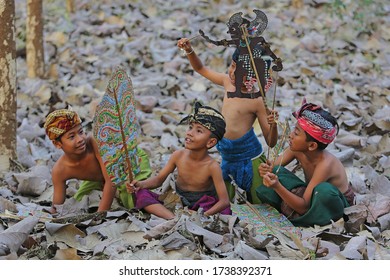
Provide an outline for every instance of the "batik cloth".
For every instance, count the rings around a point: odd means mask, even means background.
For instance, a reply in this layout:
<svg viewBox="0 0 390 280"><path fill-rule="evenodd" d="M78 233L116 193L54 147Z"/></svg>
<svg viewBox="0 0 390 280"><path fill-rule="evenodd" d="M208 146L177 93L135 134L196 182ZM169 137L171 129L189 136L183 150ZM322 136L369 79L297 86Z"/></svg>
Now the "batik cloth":
<svg viewBox="0 0 390 280"><path fill-rule="evenodd" d="M177 186L176 187L176 193L180 196L183 206L187 206L191 210L195 211L201 208L206 211L212 208L218 201L217 195L215 189L210 191L195 192L191 191L184 191ZM136 208L139 209L145 208L147 206L155 204L163 204L163 201L159 200L159 195L152 191L147 189L140 189L136 194ZM230 206L220 212L222 214L231 215L231 211Z"/></svg>
<svg viewBox="0 0 390 280"><path fill-rule="evenodd" d="M295 226L310 227L316 225L323 226L331 223L331 220L335 221L343 217L344 212L344 208L350 206L345 196L333 185L327 182L322 182L315 187L310 202L310 207L306 213L302 215L291 215L290 220ZM308 185L292 172L283 167L275 166L273 170L274 174L279 169L277 175L280 182L284 187L290 191L301 187L305 187ZM271 188L266 187L262 183L256 190L258 198L264 203L266 203L281 211L283 199ZM302 190L296 194L302 196ZM345 192L347 196L349 191Z"/></svg>
<svg viewBox="0 0 390 280"><path fill-rule="evenodd" d="M256 168L253 164L255 159L258 159L262 152L262 146L259 140L255 134L252 127L245 135L238 139L232 140L224 138L217 143L217 148L221 155L222 159L221 166L224 180L230 183L231 179L229 175L233 177L238 186L248 192L252 189L253 184L252 184L254 176L258 179L260 178L260 182L258 181L255 183L261 183L261 176L259 177L257 168L259 164L264 161L263 158L256 160ZM256 195L251 198L256 200ZM258 188L258 184L254 186Z"/></svg>
<svg viewBox="0 0 390 280"><path fill-rule="evenodd" d="M51 112L46 118L44 126L45 131L50 140L55 140L62 136L65 133L81 123L81 120L76 112L66 109L62 109Z"/></svg>
<svg viewBox="0 0 390 280"><path fill-rule="evenodd" d="M151 176L152 172L150 165L148 156L143 149L137 148L137 154L140 160L140 164L139 173L135 174L134 179L139 181L147 179ZM92 190L97 190L101 191L103 186L101 182L83 181L80 185L78 190L74 196L75 199L79 201L84 197L82 196L89 194ZM131 209L135 207L135 202L132 194L127 192L126 185L127 184L117 185L118 197L121 204L127 209Z"/></svg>

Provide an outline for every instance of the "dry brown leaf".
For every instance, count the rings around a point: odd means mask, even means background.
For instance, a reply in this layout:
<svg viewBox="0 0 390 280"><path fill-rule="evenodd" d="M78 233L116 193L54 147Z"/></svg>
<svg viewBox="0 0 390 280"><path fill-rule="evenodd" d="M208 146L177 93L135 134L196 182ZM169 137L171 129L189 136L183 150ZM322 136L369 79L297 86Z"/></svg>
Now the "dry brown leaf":
<svg viewBox="0 0 390 280"><path fill-rule="evenodd" d="M77 249L73 248L69 248L67 249L61 249L57 250L55 255L53 259L56 260L81 260L81 257L77 255Z"/></svg>

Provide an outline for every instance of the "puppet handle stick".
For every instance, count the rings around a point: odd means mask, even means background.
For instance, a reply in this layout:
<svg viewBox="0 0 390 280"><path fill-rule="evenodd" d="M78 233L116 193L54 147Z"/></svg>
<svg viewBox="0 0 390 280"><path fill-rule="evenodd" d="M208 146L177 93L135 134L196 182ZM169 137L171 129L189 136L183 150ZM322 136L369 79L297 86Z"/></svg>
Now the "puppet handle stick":
<svg viewBox="0 0 390 280"><path fill-rule="evenodd" d="M276 72L275 84L274 89L273 96L272 109L273 111L275 107L276 97L276 91L278 75L278 72ZM269 147L268 146L267 158L268 160L269 156L271 148ZM272 130L274 124L271 124L270 126L270 130ZM270 140L271 134L269 134L269 139L267 140Z"/></svg>
<svg viewBox="0 0 390 280"><path fill-rule="evenodd" d="M188 41L191 41L201 36L202 35L198 34L194 36L189 38Z"/></svg>
<svg viewBox="0 0 390 280"><path fill-rule="evenodd" d="M249 44L247 37L248 33L245 25L242 25L241 27L242 31L250 57L252 64L253 69L255 73L258 84L261 94L266 111L268 113L269 110L267 105L265 96L259 77L256 67L251 50Z"/></svg>
<svg viewBox="0 0 390 280"><path fill-rule="evenodd" d="M127 147L126 140L124 132L120 109L119 104L115 90L114 90L113 94L114 94L116 106L119 118L119 122L122 138L122 140L125 152L125 159L127 164L129 176L129 182L131 183L133 180L132 168Z"/></svg>

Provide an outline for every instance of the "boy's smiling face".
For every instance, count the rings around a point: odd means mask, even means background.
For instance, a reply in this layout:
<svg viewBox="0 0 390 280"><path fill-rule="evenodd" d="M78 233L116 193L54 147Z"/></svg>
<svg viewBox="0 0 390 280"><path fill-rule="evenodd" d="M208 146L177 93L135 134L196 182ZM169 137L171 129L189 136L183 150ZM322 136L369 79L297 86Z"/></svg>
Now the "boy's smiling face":
<svg viewBox="0 0 390 280"><path fill-rule="evenodd" d="M60 140L57 140L53 141L54 145L58 148L63 149L64 153L80 154L84 153L86 149L86 135L83 128L81 124L79 124L71 129L65 133L60 137Z"/></svg>
<svg viewBox="0 0 390 280"><path fill-rule="evenodd" d="M205 148L208 149L215 145L216 140L215 138L211 138L211 131L202 125L196 122L191 122L193 123L190 123L188 128L186 132L185 143L185 148L192 150Z"/></svg>

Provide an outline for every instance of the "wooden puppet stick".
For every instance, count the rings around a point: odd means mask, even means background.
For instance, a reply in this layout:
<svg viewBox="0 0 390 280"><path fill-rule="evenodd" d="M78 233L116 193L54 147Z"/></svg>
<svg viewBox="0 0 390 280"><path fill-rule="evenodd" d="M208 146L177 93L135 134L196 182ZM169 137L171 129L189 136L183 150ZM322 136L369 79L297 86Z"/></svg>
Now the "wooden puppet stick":
<svg viewBox="0 0 390 280"><path fill-rule="evenodd" d="M278 72L276 72L276 75L275 82L273 95L272 110L273 111L275 107L276 97L276 91L278 75ZM271 148L272 147L268 147L267 158L268 160L270 152ZM270 131L272 130L274 124L272 123L270 126ZM269 135L269 136L268 140L270 141L271 136L271 132Z"/></svg>
<svg viewBox="0 0 390 280"><path fill-rule="evenodd" d="M117 97L116 91L114 90L113 92L115 100L117 112L118 112L118 116L121 133L122 139L123 144L125 152L125 159L127 164L129 176L129 182L130 184L133 180L133 176L132 167L129 156L127 147L126 138L124 132L124 130L122 120L122 115L120 109L119 103Z"/></svg>
<svg viewBox="0 0 390 280"><path fill-rule="evenodd" d="M266 111L268 113L269 110L267 105L265 96L259 77L254 60L251 49L250 48L249 43L247 38L248 32L245 25L242 25L241 27L242 31L250 57L253 69L253 70L255 73L257 81L261 94Z"/></svg>

